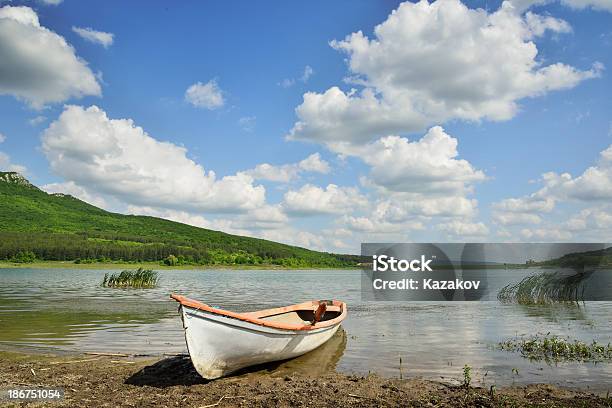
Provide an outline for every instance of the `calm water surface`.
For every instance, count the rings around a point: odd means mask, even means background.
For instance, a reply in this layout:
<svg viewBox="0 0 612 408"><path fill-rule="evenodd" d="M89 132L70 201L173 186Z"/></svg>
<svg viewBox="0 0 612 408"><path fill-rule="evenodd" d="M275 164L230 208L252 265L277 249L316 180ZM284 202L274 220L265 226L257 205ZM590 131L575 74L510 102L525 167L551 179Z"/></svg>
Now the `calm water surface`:
<svg viewBox="0 0 612 408"><path fill-rule="evenodd" d="M297 369L303 364L322 364L319 359L327 359L325 367L348 373L374 372L387 376L400 377L400 356L402 376L418 376L449 381L459 380L464 363L472 366L475 381L501 385L546 382L567 386L588 387L597 392L612 390L612 364L531 362L517 354L496 350L499 341L522 335L551 333L587 341L612 342L612 302L588 302L582 307L504 305L495 301L434 303L430 302L361 302L360 271L335 270L315 271L208 270L202 271L161 271L159 288L145 290L111 289L99 286L105 270L51 269L0 269L0 349L47 350L67 352L97 351L154 354L186 352L186 348L176 303L168 298L171 292L183 294L226 309L244 311L290 304L305 300L335 298L345 300L349 306L349 317L343 325L344 331L317 353L305 356L288 365Z"/></svg>

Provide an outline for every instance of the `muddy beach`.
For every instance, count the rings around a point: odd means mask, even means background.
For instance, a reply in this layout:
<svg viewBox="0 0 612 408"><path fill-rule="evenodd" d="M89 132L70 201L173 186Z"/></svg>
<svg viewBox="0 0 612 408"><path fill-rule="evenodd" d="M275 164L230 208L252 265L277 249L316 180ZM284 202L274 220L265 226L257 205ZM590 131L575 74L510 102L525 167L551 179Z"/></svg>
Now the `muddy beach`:
<svg viewBox="0 0 612 408"><path fill-rule="evenodd" d="M1 352L0 357L0 389L48 387L64 388L64 400L52 402L23 402L2 400L2 405L18 407L24 406L73 407L95 406L106 407L266 407L386 407L407 406L422 407L505 407L530 406L553 407L612 407L612 398L544 384L496 389L452 385L418 378L392 379L371 375L363 376L345 375L333 372L308 374L293 370L290 362L260 367L230 377L206 382L194 370L187 355L171 356L159 359L116 356L79 355L63 356Z"/></svg>

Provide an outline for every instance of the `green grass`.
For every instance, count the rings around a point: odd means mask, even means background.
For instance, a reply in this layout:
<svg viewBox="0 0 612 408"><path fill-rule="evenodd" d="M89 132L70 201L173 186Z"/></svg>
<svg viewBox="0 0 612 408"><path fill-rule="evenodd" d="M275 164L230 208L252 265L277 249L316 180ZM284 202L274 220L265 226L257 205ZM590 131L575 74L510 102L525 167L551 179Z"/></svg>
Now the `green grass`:
<svg viewBox="0 0 612 408"><path fill-rule="evenodd" d="M119 262L160 263L166 261L169 266L192 265L243 265L248 266L271 265L288 268L331 268L354 267L360 260L359 256L319 252L266 240L228 234L219 231L209 230L154 217L127 215L108 212L68 195L48 194L32 185L16 173L0 173L0 258L8 261L15 258L18 254L30 251L36 255L35 261L74 261L78 259L83 263L94 262Z"/></svg>
<svg viewBox="0 0 612 408"><path fill-rule="evenodd" d="M584 282L590 275L589 273L582 273L566 276L552 272L545 272L540 274L526 277L516 284L510 284L501 289L498 294L498 300L504 303L515 303L527 305L538 304L547 304L563 302L578 302L583 300Z"/></svg>
<svg viewBox="0 0 612 408"><path fill-rule="evenodd" d="M612 360L612 345L609 343L605 345L598 343L594 339L592 343L587 343L577 340L572 340L552 335L538 335L530 337L514 339L499 343L498 348L502 350L514 352L520 352L522 356L537 361L543 360L557 362L563 361L598 362Z"/></svg>
<svg viewBox="0 0 612 408"><path fill-rule="evenodd" d="M133 271L125 270L119 273L105 274L102 284L103 287L114 288L153 288L157 286L158 280L158 273L148 269L139 268Z"/></svg>

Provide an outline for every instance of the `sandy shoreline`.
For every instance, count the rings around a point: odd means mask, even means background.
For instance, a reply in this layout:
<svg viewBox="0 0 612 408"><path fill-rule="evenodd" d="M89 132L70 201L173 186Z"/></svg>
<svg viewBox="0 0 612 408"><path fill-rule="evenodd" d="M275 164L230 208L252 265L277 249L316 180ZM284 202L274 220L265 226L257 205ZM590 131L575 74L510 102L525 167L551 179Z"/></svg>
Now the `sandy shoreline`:
<svg viewBox="0 0 612 408"><path fill-rule="evenodd" d="M539 406L548 407L612 407L612 398L596 396L587 392L564 389L545 384L522 387L511 387L495 390L455 386L417 378L403 380L384 378L375 375L355 376L334 373L305 375L269 367L262 367L230 377L208 382L197 375L187 356L175 356L164 358L142 358L114 356L79 355L65 356L0 352L0 389L36 387L62 387L65 391L65 398L62 402L28 404L34 406L73 407L78 406L138 407L142 406L221 407L267 407L271 406L290 407L393 407L397 406L452 407L458 406L471 407ZM24 406L15 401L7 406Z"/></svg>

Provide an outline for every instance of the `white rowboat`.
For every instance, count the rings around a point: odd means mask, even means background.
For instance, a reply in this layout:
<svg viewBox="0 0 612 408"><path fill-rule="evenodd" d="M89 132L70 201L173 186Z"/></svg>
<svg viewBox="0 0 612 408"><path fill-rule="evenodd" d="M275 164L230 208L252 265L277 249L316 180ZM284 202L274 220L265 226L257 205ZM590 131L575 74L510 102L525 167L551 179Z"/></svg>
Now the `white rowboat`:
<svg viewBox="0 0 612 408"><path fill-rule="evenodd" d="M294 358L313 350L322 345L334 335L347 315L346 303L337 300L313 301L277 308L244 313L237 313L215 308L180 295L172 294L171 298L179 302L188 350L195 369L205 379L214 379L227 375L242 368L264 363Z"/></svg>

